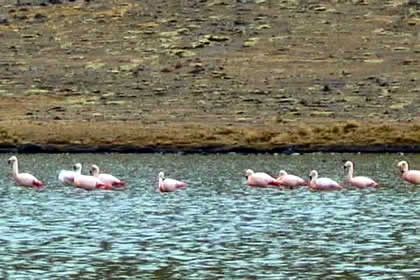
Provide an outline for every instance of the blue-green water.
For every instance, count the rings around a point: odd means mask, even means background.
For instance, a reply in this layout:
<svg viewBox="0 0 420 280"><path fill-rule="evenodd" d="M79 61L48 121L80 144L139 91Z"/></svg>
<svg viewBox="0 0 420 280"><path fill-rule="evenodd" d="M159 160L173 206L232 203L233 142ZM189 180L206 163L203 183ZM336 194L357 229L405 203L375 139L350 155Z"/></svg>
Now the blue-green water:
<svg viewBox="0 0 420 280"><path fill-rule="evenodd" d="M407 159L412 167L420 167L420 155L402 155L310 154L298 156L269 155L81 154L50 155L46 154L18 155L21 170L32 173L47 183L47 187L41 191L15 186L7 160L10 155L4 153L0 158L0 236L0 279L420 279L420 187L409 186L400 177L395 164L400 160ZM343 178L343 163L345 159L355 160L355 174L369 176L383 184L382 188L375 190L348 189L334 192L311 192L304 188L293 190L247 188L242 172L247 168L276 175L281 168L306 178L311 169L317 169L321 176L327 176L339 181ZM109 172L126 181L129 187L126 191L88 191L60 185L56 178L59 169L70 169L75 162L83 162L85 171L94 162L105 172ZM158 171L165 171L167 176L185 181L188 187L175 193L161 194L155 191Z"/></svg>

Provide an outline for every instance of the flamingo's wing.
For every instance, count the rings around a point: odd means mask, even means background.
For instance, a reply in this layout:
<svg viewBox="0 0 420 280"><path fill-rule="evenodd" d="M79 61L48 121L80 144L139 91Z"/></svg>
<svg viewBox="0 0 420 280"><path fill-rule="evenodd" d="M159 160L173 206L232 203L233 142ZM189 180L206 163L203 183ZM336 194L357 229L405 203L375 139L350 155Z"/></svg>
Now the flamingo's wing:
<svg viewBox="0 0 420 280"><path fill-rule="evenodd" d="M329 189L330 188L339 188L340 186L337 182L329 178L318 178L316 181L317 186L321 188Z"/></svg>
<svg viewBox="0 0 420 280"><path fill-rule="evenodd" d="M186 187L186 183L184 183L184 182L169 178L166 178L162 183L162 187L161 191L171 192L177 190L175 189Z"/></svg>
<svg viewBox="0 0 420 280"><path fill-rule="evenodd" d="M34 176L28 173L19 173L17 179L18 183L25 186L39 187L43 186L43 183Z"/></svg>
<svg viewBox="0 0 420 280"><path fill-rule="evenodd" d="M295 187L300 186L307 185L307 182L303 179L297 176L293 175L285 175L282 181L281 179L280 181L282 185Z"/></svg>
<svg viewBox="0 0 420 280"><path fill-rule="evenodd" d="M376 186L377 184L378 183L368 177L362 176L359 176L352 178L352 184L359 187L365 187Z"/></svg>
<svg viewBox="0 0 420 280"><path fill-rule="evenodd" d="M275 179L269 175L265 173L261 172L256 172L258 173L254 173L249 179L248 184L252 186L257 186L264 187L270 185L280 185L280 182Z"/></svg>
<svg viewBox="0 0 420 280"><path fill-rule="evenodd" d="M76 177L75 178L75 184L78 188L79 187L86 189L95 189L101 186L105 185L101 180L93 176L80 175Z"/></svg>
<svg viewBox="0 0 420 280"><path fill-rule="evenodd" d="M61 170L59 173L58 178L61 183L66 184L73 184L74 182L75 173L74 171L66 170Z"/></svg>
<svg viewBox="0 0 420 280"><path fill-rule="evenodd" d="M114 176L110 174L108 174L101 173L98 177L100 180L106 184L111 185L123 185L124 183L120 180Z"/></svg>
<svg viewBox="0 0 420 280"><path fill-rule="evenodd" d="M404 173L404 179L411 183L416 184L420 184L420 171L416 170L410 170Z"/></svg>

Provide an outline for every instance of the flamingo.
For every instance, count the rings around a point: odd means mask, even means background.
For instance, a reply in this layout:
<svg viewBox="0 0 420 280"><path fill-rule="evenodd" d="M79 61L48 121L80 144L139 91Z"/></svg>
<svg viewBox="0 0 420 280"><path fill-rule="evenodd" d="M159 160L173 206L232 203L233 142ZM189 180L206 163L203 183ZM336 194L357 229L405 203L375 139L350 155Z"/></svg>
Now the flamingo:
<svg viewBox="0 0 420 280"><path fill-rule="evenodd" d="M409 170L408 164L407 161L400 161L397 166L400 168L402 178L406 181L412 184L420 184L420 171L418 170Z"/></svg>
<svg viewBox="0 0 420 280"><path fill-rule="evenodd" d="M359 188L374 187L378 186L377 182L368 177L363 176L359 176L353 177L354 166L352 161L348 161L344 163L344 167L346 174L346 182L347 182L351 185Z"/></svg>
<svg viewBox="0 0 420 280"><path fill-rule="evenodd" d="M312 170L309 175L310 179L309 188L313 190L333 190L342 189L342 186L335 181L329 178L318 178L318 173L316 170Z"/></svg>
<svg viewBox="0 0 420 280"><path fill-rule="evenodd" d="M293 187L306 186L308 185L308 182L300 177L293 175L289 174L284 170L280 170L278 179L276 180L283 186L295 188Z"/></svg>
<svg viewBox="0 0 420 280"><path fill-rule="evenodd" d="M74 178L76 174L75 171L67 170L60 170L59 174L58 175L58 179L61 183L69 185L73 185L74 183Z"/></svg>
<svg viewBox="0 0 420 280"><path fill-rule="evenodd" d="M114 187L120 187L125 186L125 182L122 181L112 175L108 174L100 173L100 169L99 168L97 165L92 165L90 170L90 174L98 178L103 182L108 185L110 185Z"/></svg>
<svg viewBox="0 0 420 280"><path fill-rule="evenodd" d="M16 183L23 186L29 187L42 188L45 184L32 175L28 173L19 173L18 166L18 161L16 156L13 156L8 159L8 164L12 164L12 171L13 177Z"/></svg>
<svg viewBox="0 0 420 280"><path fill-rule="evenodd" d="M247 179L247 183L249 186L256 187L266 187L270 185L273 186L279 186L282 184L269 175L265 173L261 172L256 172L256 174L253 170L249 169L248 168L245 172L245 178Z"/></svg>
<svg viewBox="0 0 420 280"><path fill-rule="evenodd" d="M175 191L180 188L183 188L187 186L185 182L179 181L174 179L166 178L165 179L164 172L159 172L158 176L159 180L158 190L162 192L171 192Z"/></svg>
<svg viewBox="0 0 420 280"><path fill-rule="evenodd" d="M106 184L99 179L99 178L92 176L83 175L81 174L82 166L80 163L76 163L73 167L74 171L75 171L74 182L74 186L77 187L89 190L98 189L112 189L112 187L111 186Z"/></svg>

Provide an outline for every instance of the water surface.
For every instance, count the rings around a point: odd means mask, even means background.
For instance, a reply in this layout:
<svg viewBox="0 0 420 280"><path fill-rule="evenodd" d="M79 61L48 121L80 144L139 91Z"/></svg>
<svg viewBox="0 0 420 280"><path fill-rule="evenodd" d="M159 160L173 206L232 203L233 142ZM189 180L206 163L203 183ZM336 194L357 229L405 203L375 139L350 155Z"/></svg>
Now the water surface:
<svg viewBox="0 0 420 280"><path fill-rule="evenodd" d="M406 155L307 154L298 156L277 155L236 155L116 154L37 154L18 156L21 170L30 172L49 184L41 191L15 186L10 175L11 169L4 163L0 169L0 278L15 279L272 279L420 279L420 219L420 189L408 185L399 178L396 163L404 158L413 166L420 167L420 155ZM333 192L311 192L304 188L294 190L262 189L248 187L244 184L243 169L250 168L276 175L281 168L306 178L311 169L317 169L321 175L342 181L344 159L355 160L356 174L370 176L385 185L377 190L363 190L349 189ZM90 164L97 163L101 169L125 180L130 188L124 191L87 191L61 185L55 180L59 169L70 169L75 162L83 162L85 172ZM167 176L188 182L188 188L175 193L161 194L155 191L158 171L165 171ZM0 162L6 163L10 155L2 154Z"/></svg>

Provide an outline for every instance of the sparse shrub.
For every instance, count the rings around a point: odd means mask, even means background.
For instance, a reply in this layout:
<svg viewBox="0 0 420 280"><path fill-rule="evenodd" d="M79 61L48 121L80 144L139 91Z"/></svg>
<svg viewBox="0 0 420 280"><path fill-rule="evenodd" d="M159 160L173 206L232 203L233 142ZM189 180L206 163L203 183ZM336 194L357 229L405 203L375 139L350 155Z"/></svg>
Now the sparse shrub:
<svg viewBox="0 0 420 280"><path fill-rule="evenodd" d="M10 136L6 128L2 127L0 127L0 141L4 141L5 140L10 139Z"/></svg>
<svg viewBox="0 0 420 280"><path fill-rule="evenodd" d="M299 127L297 133L300 137L306 137L310 134L310 130L308 128L304 127Z"/></svg>
<svg viewBox="0 0 420 280"><path fill-rule="evenodd" d="M320 133L323 131L322 129L318 127L315 127L312 129L315 134L319 134Z"/></svg>
<svg viewBox="0 0 420 280"><path fill-rule="evenodd" d="M339 134L340 132L340 127L336 126L334 126L331 130L331 132L335 134Z"/></svg>
<svg viewBox="0 0 420 280"><path fill-rule="evenodd" d="M391 126L387 124L383 124L385 125L382 125L377 128L378 132L387 133L392 131L393 130Z"/></svg>
<svg viewBox="0 0 420 280"><path fill-rule="evenodd" d="M349 121L344 125L343 130L344 133L348 133L353 131L357 129L359 126L360 125L356 122L353 121Z"/></svg>

